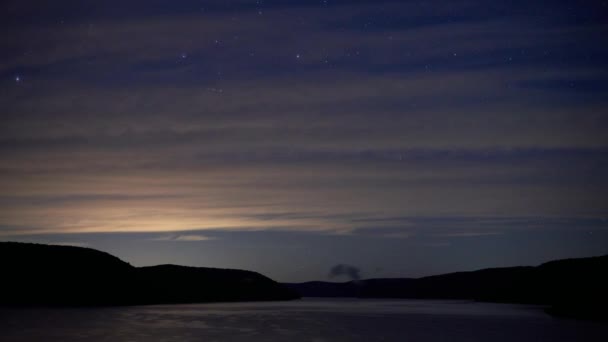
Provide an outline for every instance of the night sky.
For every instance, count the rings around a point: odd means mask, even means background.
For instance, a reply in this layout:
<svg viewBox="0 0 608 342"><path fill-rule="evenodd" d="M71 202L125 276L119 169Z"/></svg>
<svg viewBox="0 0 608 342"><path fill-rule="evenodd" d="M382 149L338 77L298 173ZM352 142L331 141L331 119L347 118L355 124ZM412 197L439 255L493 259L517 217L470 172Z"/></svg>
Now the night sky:
<svg viewBox="0 0 608 342"><path fill-rule="evenodd" d="M470 0L385 1L169 0L41 1L1 0L0 11L0 240L80 245L107 251L137 266L168 263L250 269L282 281L326 280L335 264L353 265L362 277L406 277L505 265L534 264L559 258L608 254L608 1L492 1Z"/></svg>

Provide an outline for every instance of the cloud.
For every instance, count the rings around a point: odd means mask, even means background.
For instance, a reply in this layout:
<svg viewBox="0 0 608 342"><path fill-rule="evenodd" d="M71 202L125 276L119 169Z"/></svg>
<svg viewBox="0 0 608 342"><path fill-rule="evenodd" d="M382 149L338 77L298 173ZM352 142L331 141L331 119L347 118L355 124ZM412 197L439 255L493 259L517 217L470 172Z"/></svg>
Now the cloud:
<svg viewBox="0 0 608 342"><path fill-rule="evenodd" d="M474 237L489 236L502 235L505 233L501 232L497 232L492 231L488 232L458 232L452 233L438 234L434 236L441 237Z"/></svg>
<svg viewBox="0 0 608 342"><path fill-rule="evenodd" d="M422 244L425 246L432 247L447 247L453 245L449 242L428 242L430 243L426 243Z"/></svg>
<svg viewBox="0 0 608 342"><path fill-rule="evenodd" d="M203 241L214 240L215 238L199 235L180 235L173 240L178 241Z"/></svg>
<svg viewBox="0 0 608 342"><path fill-rule="evenodd" d="M378 236L406 238L411 231L382 231L377 225L404 225L387 221L399 215L460 216L606 216L608 202L602 200L607 188L606 138L606 100L599 93L608 76L597 55L603 45L593 43L602 32L585 20L574 26L548 27L546 21L540 24L524 2L517 18L510 18L505 5L470 3L449 8L442 1L420 4L402 1L330 1L328 8L311 1L264 1L262 16L251 1L188 1L170 5L140 0L141 5L78 4L74 1L32 4L15 1L0 16L7 29L1 34L6 53L0 56L0 82L2 107L0 185L0 232L181 232L201 229L250 227L261 230L305 226L313 230L342 232L370 225ZM413 236L429 226L445 225L447 233L484 231L478 226L461 227L470 222L448 221L414 223ZM366 210L379 222L348 222ZM203 241L207 238L171 236L167 241ZM558 22L572 11L555 10L550 21ZM12 82L17 73L24 81Z"/></svg>
<svg viewBox="0 0 608 342"><path fill-rule="evenodd" d="M53 242L49 244L55 245L66 246L85 247L89 247L90 245L89 243L81 242L72 242L66 241L68 242L61 241L59 242Z"/></svg>
<svg viewBox="0 0 608 342"><path fill-rule="evenodd" d="M191 234L193 235L166 235L151 239L151 240L158 241L171 241L188 242L207 241L211 240L215 240L218 238L201 235L195 235Z"/></svg>
<svg viewBox="0 0 608 342"><path fill-rule="evenodd" d="M331 278L345 276L351 279L352 280L359 280L361 277L360 273L360 269L354 266L349 265L345 264L339 264L334 266L330 269L329 276Z"/></svg>

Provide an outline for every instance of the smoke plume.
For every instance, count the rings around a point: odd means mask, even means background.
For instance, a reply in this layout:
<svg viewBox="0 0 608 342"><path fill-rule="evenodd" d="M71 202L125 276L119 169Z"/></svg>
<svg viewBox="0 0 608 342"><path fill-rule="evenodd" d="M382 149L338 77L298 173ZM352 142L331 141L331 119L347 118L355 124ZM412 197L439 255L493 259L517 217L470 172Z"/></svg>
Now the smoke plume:
<svg viewBox="0 0 608 342"><path fill-rule="evenodd" d="M360 269L354 266L343 264L339 264L334 266L330 269L329 276L331 278L342 276L344 276L348 277L352 280L358 280L361 278L360 273Z"/></svg>

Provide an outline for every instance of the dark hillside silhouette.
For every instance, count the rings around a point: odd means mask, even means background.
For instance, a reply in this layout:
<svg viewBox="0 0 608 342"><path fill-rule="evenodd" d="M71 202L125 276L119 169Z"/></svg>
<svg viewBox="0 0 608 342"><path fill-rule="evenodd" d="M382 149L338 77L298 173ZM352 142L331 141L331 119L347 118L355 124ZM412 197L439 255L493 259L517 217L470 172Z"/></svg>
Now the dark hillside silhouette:
<svg viewBox="0 0 608 342"><path fill-rule="evenodd" d="M158 266L137 268L138 284L146 284L140 289L146 298L165 303L211 302L216 301L282 300L299 298L295 293L278 283L255 272L241 270L206 268L188 267L173 265L162 265Z"/></svg>
<svg viewBox="0 0 608 342"><path fill-rule="evenodd" d="M258 273L239 270L187 267L171 265L137 268L107 253L88 248L5 242L0 242L0 304L9 305L121 305L231 301L286 300L299 298L296 294L282 285Z"/></svg>
<svg viewBox="0 0 608 342"><path fill-rule="evenodd" d="M419 278L371 279L341 283L327 282L311 282L286 285L305 297L340 297L385 298L440 299L465 299L483 301L551 305L549 312L561 315L586 318L608 318L607 310L608 304L608 255L599 257L559 260L546 263L536 267L515 267L487 269L470 272L462 272Z"/></svg>

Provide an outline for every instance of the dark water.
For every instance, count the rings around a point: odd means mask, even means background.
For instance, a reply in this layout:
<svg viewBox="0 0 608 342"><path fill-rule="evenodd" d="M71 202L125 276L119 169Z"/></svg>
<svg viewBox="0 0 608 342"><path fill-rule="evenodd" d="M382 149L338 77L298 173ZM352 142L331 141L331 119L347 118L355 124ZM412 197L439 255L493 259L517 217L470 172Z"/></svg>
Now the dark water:
<svg viewBox="0 0 608 342"><path fill-rule="evenodd" d="M608 326L601 323L553 318L543 313L542 308L530 306L447 301L371 300L342 300L308 299L290 302L151 306L116 308L59 309L0 309L0 341L115 341L306 341L311 342L334 341L481 341L488 342L511 341L519 342L534 341L608 341Z"/></svg>

